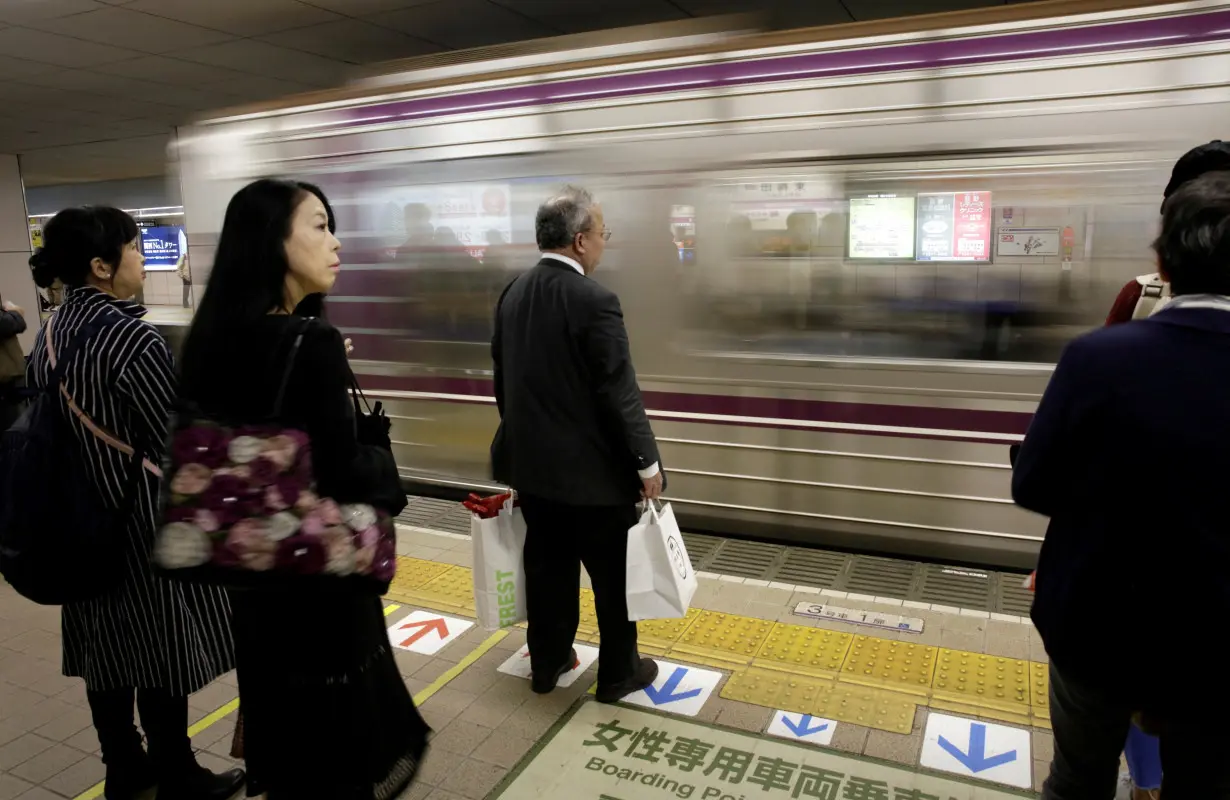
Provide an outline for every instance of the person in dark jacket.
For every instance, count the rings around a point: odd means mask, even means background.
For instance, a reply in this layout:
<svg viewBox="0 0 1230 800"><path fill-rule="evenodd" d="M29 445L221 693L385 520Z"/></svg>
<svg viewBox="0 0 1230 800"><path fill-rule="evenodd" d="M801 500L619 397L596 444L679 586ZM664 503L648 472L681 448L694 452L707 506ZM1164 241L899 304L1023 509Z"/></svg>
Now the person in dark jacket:
<svg viewBox="0 0 1230 800"><path fill-rule="evenodd" d="M36 285L45 288L60 280L67 289L63 302L39 332L28 363L28 386L43 390L52 380L55 353L65 354L76 337L89 335L64 365L64 382L76 408L112 437L148 455L145 467L134 481L128 455L99 439L62 397L59 411L70 422L91 479L89 486L60 486L57 491L96 492L112 509L131 507L121 543L125 571L117 587L97 597L62 606L63 674L82 678L106 769L106 800L128 800L158 784L158 797L180 800L225 800L244 785L244 772L232 769L218 776L198 764L187 732L190 695L235 668L229 605L223 590L171 581L155 573L150 562L159 507L160 469L176 383L171 349L155 327L141 319L147 310L129 300L144 282L144 258L140 255L137 223L117 208L85 206L61 210L45 225L44 244L30 259ZM134 724L134 697L148 745L148 753Z"/></svg>
<svg viewBox="0 0 1230 800"><path fill-rule="evenodd" d="M579 581L582 562L591 578L601 637L597 700L610 703L653 683L658 665L638 656L636 624L627 620L625 561L628 529L637 523L636 501L658 498L664 483L656 442L640 396L618 297L591 278L611 234L604 226L602 210L587 191L570 187L538 208L535 239L543 255L538 264L509 285L497 304L492 345L496 396L501 422L491 449L494 476L518 490L528 530L524 553L529 646L534 692L549 693L577 659L572 647L579 622Z"/></svg>
<svg viewBox="0 0 1230 800"><path fill-rule="evenodd" d="M1230 266L1230 174L1214 172L1183 185L1163 205L1162 231L1155 244L1160 271L1175 295L1170 305L1145 320L1100 329L1075 340L1065 349L1018 454L1013 475L1013 497L1020 506L1051 517L1040 558L1032 617L1050 656L1050 701L1056 751L1042 797L1050 800L1113 798L1120 756L1133 714L1139 711L1161 738L1164 798L1230 798L1230 774L1221 765L1230 737L1221 721L1230 709L1230 699L1201 688L1185 658L1132 659L1119 657L1124 640L1149 641L1164 649L1207 636L1207 620L1230 614L1230 536L1226 534L1223 465L1230 457ZM1170 601L1182 597L1182 609Z"/></svg>
<svg viewBox="0 0 1230 800"><path fill-rule="evenodd" d="M309 184L260 179L236 193L228 206L209 280L184 346L181 397L209 417L246 422L272 422L308 434L318 494L344 504L368 504L396 516L406 505L385 419L356 415L348 390L353 379L342 334L324 319L301 316L323 308L313 297L330 291L341 268L333 215L319 189ZM286 615L286 592L253 589L232 591L243 750L249 773L249 793L265 791L269 800L327 797L333 800L388 800L399 795L414 778L427 746L428 727L417 712L394 659L380 597L354 589L306 589L294 595L295 613Z"/></svg>
<svg viewBox="0 0 1230 800"><path fill-rule="evenodd" d="M21 402L19 392L24 383L26 363L17 337L26 331L27 326L24 309L0 297L0 432L7 430L20 416Z"/></svg>

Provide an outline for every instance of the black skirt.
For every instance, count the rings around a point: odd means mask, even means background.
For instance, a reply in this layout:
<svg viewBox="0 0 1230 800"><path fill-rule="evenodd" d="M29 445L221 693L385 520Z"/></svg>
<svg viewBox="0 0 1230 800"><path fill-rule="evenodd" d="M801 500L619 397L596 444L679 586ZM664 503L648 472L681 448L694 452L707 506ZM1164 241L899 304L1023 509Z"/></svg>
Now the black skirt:
<svg viewBox="0 0 1230 800"><path fill-rule="evenodd" d="M389 643L382 605L378 597L320 593L302 599L264 591L231 591L243 726L243 746L250 787L264 789L271 799L321 797L361 800L386 800L397 796L411 781L423 756L430 730L417 711L399 671Z"/></svg>

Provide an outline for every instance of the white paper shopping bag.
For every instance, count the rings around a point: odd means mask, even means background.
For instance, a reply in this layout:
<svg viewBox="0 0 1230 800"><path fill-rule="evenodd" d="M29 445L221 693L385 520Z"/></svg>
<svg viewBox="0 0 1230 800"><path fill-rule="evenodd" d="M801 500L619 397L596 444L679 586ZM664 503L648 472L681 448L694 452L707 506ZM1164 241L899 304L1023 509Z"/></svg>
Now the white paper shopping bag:
<svg viewBox="0 0 1230 800"><path fill-rule="evenodd" d="M698 580L687 553L682 536L670 505L665 503L660 511L651 502L637 525L629 530L626 565L627 604L630 621L684 617L698 585Z"/></svg>
<svg viewBox="0 0 1230 800"><path fill-rule="evenodd" d="M474 593L476 614L479 624L491 631L527 620L527 606L525 597L523 552L526 536L526 526L521 511L510 498L496 517L483 519L477 514L472 514L471 523Z"/></svg>

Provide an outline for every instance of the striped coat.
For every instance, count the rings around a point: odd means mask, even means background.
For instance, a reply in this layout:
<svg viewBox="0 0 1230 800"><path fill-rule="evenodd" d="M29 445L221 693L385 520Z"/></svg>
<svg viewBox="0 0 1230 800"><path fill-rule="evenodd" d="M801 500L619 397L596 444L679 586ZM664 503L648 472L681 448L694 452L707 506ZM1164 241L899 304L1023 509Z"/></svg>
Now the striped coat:
<svg viewBox="0 0 1230 800"><path fill-rule="evenodd" d="M223 590L168 581L152 574L150 561L158 509L159 479L144 470L125 536L126 566L122 584L112 592L92 600L63 606L63 674L83 678L91 691L126 687L163 688L175 695L191 694L235 666L229 604ZM66 385L75 402L96 425L146 453L154 464L162 463L168 416L177 390L171 352L160 332L140 319L146 311L137 304L119 300L90 287L71 289L52 323L54 353L63 353L83 324L102 314L106 326L79 350L66 371ZM69 412L67 401L61 398L62 410L70 420L92 481L109 507L120 507L126 488L127 456L103 443ZM27 377L30 386L45 387L51 376L44 325L32 351Z"/></svg>

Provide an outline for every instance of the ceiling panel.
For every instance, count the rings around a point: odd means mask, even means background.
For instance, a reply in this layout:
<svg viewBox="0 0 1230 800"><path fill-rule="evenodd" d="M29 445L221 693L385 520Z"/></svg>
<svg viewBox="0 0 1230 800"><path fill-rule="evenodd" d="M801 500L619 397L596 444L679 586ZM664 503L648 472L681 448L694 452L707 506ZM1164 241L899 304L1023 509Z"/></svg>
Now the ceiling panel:
<svg viewBox="0 0 1230 800"><path fill-rule="evenodd" d="M0 22L15 24L23 24L34 21L49 19L95 10L104 7L93 0L0 0Z"/></svg>
<svg viewBox="0 0 1230 800"><path fill-rule="evenodd" d="M689 14L668 0L625 0L621 2L589 3L582 4L565 0L490 0L499 5L534 19L553 29L566 33L570 33L599 30L687 18Z"/></svg>
<svg viewBox="0 0 1230 800"><path fill-rule="evenodd" d="M414 56L439 51L440 47L392 29L380 27L369 22L353 19L344 19L313 26L275 33L258 38L269 43L355 64L365 64Z"/></svg>
<svg viewBox="0 0 1230 800"><path fill-rule="evenodd" d="M435 0L307 0L313 5L341 14L352 17L358 17L383 12L403 9L435 2Z"/></svg>
<svg viewBox="0 0 1230 800"><path fill-rule="evenodd" d="M231 99L222 106L231 106L239 102L243 102L284 97L313 90L317 87L291 81L266 76L246 75L241 80L210 84L207 88Z"/></svg>
<svg viewBox="0 0 1230 800"><path fill-rule="evenodd" d="M557 31L511 10L484 0L438 0L432 3L403 10L374 15L370 19L375 22L450 48L467 48L554 35Z"/></svg>
<svg viewBox="0 0 1230 800"><path fill-rule="evenodd" d="M279 47L255 40L239 40L231 42L180 51L177 56L186 60L217 66L227 67L257 75L265 75L314 86L329 86L338 84L345 79L349 66L343 62L324 58L316 55Z"/></svg>
<svg viewBox="0 0 1230 800"><path fill-rule="evenodd" d="M116 7L108 7L82 14L30 23L29 27L113 46L127 48L138 52L161 53L216 43L233 39L230 34L151 15Z"/></svg>
<svg viewBox="0 0 1230 800"><path fill-rule="evenodd" d="M338 15L319 7L291 0L135 0L124 8L148 13L241 36L257 36L338 19Z"/></svg>
<svg viewBox="0 0 1230 800"><path fill-rule="evenodd" d="M121 48L90 42L50 33L23 28L0 28L0 52L12 57L68 67L89 67L110 62L120 61L132 57L131 52Z"/></svg>
<svg viewBox="0 0 1230 800"><path fill-rule="evenodd" d="M844 0L846 6L854 17L859 21L891 18L905 16L982 8L992 4L1001 5L1005 3L992 3L985 0L927 0L921 3L916 0Z"/></svg>
<svg viewBox="0 0 1230 800"><path fill-rule="evenodd" d="M56 66L22 59L11 58L0 54L0 81L11 80L19 80L32 75L41 74L58 69Z"/></svg>
<svg viewBox="0 0 1230 800"><path fill-rule="evenodd" d="M123 61L99 66L96 70L104 73L148 80L165 84L193 86L248 78L243 73L217 66L196 63L165 56L144 56Z"/></svg>

